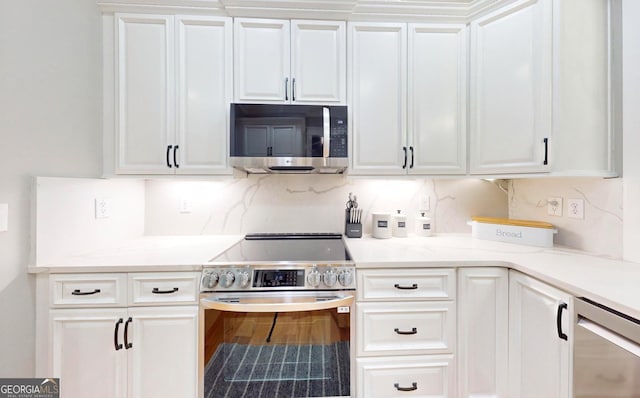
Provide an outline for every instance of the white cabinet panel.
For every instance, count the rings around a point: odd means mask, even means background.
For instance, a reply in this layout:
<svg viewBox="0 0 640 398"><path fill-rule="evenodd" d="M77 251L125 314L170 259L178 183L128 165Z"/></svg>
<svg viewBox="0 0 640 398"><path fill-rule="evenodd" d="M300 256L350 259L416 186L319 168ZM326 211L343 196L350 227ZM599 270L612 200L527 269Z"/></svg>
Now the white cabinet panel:
<svg viewBox="0 0 640 398"><path fill-rule="evenodd" d="M122 307L126 306L127 297L126 282L126 274L118 273L112 273L110 274L57 274L51 275L49 279L50 291L51 296L49 302L52 307L79 307L83 306L96 307Z"/></svg>
<svg viewBox="0 0 640 398"><path fill-rule="evenodd" d="M163 273L137 273L129 274L128 278L129 284L129 306L140 305L198 304L198 287L200 274L196 272L179 272L177 273L165 272Z"/></svg>
<svg viewBox="0 0 640 398"><path fill-rule="evenodd" d="M234 61L236 71L235 78L235 95L236 101L284 102L289 100L290 52L290 29L289 20L249 19L238 18L234 20Z"/></svg>
<svg viewBox="0 0 640 398"><path fill-rule="evenodd" d="M346 98L346 24L342 21L299 21L293 20L291 24L291 101L298 103L306 102L329 103L337 103L344 102Z"/></svg>
<svg viewBox="0 0 640 398"><path fill-rule="evenodd" d="M377 300L394 301L419 300L454 300L456 295L456 286L455 269L432 269L397 269L392 272L386 269L376 270L359 270L357 274L358 282L358 300L365 301Z"/></svg>
<svg viewBox="0 0 640 398"><path fill-rule="evenodd" d="M572 299L570 295L534 279L514 271L510 271L509 302L509 396L515 398L529 398L550 397L567 398L571 397L571 366L573 330L572 325L573 320ZM559 312L561 316L561 331L557 329L556 322ZM559 332L567 334L567 340L559 338Z"/></svg>
<svg viewBox="0 0 640 398"><path fill-rule="evenodd" d="M349 24L349 58L350 110L352 153L352 172L356 174L405 174L407 165L406 128L407 58L407 45L406 24L398 23L362 23L358 22Z"/></svg>
<svg viewBox="0 0 640 398"><path fill-rule="evenodd" d="M230 19L202 17L176 17L178 48L177 59L178 81L178 103L177 136L179 167L176 172L189 174L222 172L227 171L229 111L229 105L232 100L232 29Z"/></svg>
<svg viewBox="0 0 640 398"><path fill-rule="evenodd" d="M126 316L126 309L76 309L54 310L50 311L50 324L51 376L60 378L60 396L67 398L84 398L88 396L100 398L118 398L126 396L127 369L126 355L123 355L124 347L116 351L114 344L114 333L121 345L123 340L123 320ZM115 334L118 321L118 334Z"/></svg>
<svg viewBox="0 0 640 398"><path fill-rule="evenodd" d="M551 0L525 0L471 22L472 45L471 50L471 145L470 150L471 174L519 172L537 172L549 170L547 147L544 141L551 134L551 83L552 73L551 44Z"/></svg>
<svg viewBox="0 0 640 398"><path fill-rule="evenodd" d="M116 40L117 130L116 138L117 158L116 173L124 173L132 171L151 174L166 173L166 152L175 132L173 125L175 111L172 106L174 100L173 69L173 26L171 17L165 16L122 14L116 16Z"/></svg>
<svg viewBox="0 0 640 398"><path fill-rule="evenodd" d="M427 24L408 24L408 127L410 155L409 174L464 174L466 170L466 155L467 43L467 29L465 25Z"/></svg>
<svg viewBox="0 0 640 398"><path fill-rule="evenodd" d="M503 268L461 268L458 272L458 362L459 398L487 397L507 397L508 379L508 292L509 287L508 270Z"/></svg>
<svg viewBox="0 0 640 398"><path fill-rule="evenodd" d="M129 398L153 398L195 397L198 383L197 364L198 353L197 348L197 323L198 307L187 307L135 308L129 310L129 315L133 320L131 324L132 346L129 351Z"/></svg>

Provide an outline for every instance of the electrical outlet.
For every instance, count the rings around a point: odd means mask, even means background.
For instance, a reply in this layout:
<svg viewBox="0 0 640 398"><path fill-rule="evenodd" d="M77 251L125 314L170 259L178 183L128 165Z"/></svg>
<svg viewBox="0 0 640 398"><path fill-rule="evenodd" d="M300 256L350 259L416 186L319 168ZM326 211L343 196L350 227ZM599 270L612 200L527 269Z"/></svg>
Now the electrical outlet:
<svg viewBox="0 0 640 398"><path fill-rule="evenodd" d="M584 219L584 199L567 199L567 207L568 217L578 219Z"/></svg>
<svg viewBox="0 0 640 398"><path fill-rule="evenodd" d="M182 198L180 201L180 213L185 214L191 213L191 205L190 201L186 198Z"/></svg>
<svg viewBox="0 0 640 398"><path fill-rule="evenodd" d="M428 195L421 195L419 199L419 210L427 212L430 211L430 196Z"/></svg>
<svg viewBox="0 0 640 398"><path fill-rule="evenodd" d="M547 200L547 207L548 215L561 217L562 215L562 209L563 201L562 197L549 197Z"/></svg>
<svg viewBox="0 0 640 398"><path fill-rule="evenodd" d="M111 210L110 201L104 198L97 198L94 200L95 206L95 219L105 219L110 218L111 214Z"/></svg>

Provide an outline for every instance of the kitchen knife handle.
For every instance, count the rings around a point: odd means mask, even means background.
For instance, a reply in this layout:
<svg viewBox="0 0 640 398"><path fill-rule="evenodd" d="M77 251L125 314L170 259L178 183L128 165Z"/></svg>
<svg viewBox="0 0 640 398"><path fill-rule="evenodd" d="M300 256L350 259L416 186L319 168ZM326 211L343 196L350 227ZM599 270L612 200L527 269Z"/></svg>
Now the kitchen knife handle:
<svg viewBox="0 0 640 398"><path fill-rule="evenodd" d="M169 159L170 152L172 148L172 145L168 145L167 147L166 154L166 163L168 168L172 168L172 166Z"/></svg>
<svg viewBox="0 0 640 398"><path fill-rule="evenodd" d="M114 343L115 349L116 351L121 349L123 348L122 344L119 344L118 339L118 333L120 324L124 323L123 322L123 319L121 318L116 322L114 330Z"/></svg>
<svg viewBox="0 0 640 398"><path fill-rule="evenodd" d="M401 387L400 388L399 383L394 383L394 387L399 391L406 392L414 391L417 390L417 383L415 382L413 382L411 387Z"/></svg>
<svg viewBox="0 0 640 398"><path fill-rule="evenodd" d="M74 295L91 295L96 294L101 292L101 290L99 289L95 289L92 291L88 291L84 292L78 289L74 289L71 294Z"/></svg>
<svg viewBox="0 0 640 398"><path fill-rule="evenodd" d="M177 162L177 154L179 147L177 144L174 148L173 157L173 162L176 168L179 168L179 164Z"/></svg>
<svg viewBox="0 0 640 398"><path fill-rule="evenodd" d="M404 155L404 162L402 168L405 169L406 169L407 165L407 147L405 146L403 147Z"/></svg>
<svg viewBox="0 0 640 398"><path fill-rule="evenodd" d="M132 321L132 317L129 317L125 324L124 333L124 345L126 349L129 349L133 347L132 343L128 342L128 327L129 325Z"/></svg>
<svg viewBox="0 0 640 398"><path fill-rule="evenodd" d="M409 168L414 168L414 147L412 146L410 146L411 158L411 162Z"/></svg>
<svg viewBox="0 0 640 398"><path fill-rule="evenodd" d="M563 340L568 340L568 336L562 331L562 316L563 310L567 309L568 307L567 303L562 302L558 305L556 322L557 324L557 329L558 337Z"/></svg>

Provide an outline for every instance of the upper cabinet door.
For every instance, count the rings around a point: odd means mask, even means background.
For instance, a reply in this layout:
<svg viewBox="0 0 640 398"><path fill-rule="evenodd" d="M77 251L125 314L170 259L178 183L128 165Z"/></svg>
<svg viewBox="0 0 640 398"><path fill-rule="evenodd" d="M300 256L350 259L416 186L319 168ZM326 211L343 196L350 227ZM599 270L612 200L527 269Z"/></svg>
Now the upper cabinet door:
<svg viewBox="0 0 640 398"><path fill-rule="evenodd" d="M464 174L466 170L466 145L467 51L467 30L464 24L449 25L441 24L409 24L408 41L408 136L410 157L408 170L409 174Z"/></svg>
<svg viewBox="0 0 640 398"><path fill-rule="evenodd" d="M470 142L471 174L520 173L548 171L548 147L550 143L552 98L551 94L552 68L551 49L552 17L550 0L527 0L518 2L471 23L471 98L470 105L471 125Z"/></svg>
<svg viewBox="0 0 640 398"><path fill-rule="evenodd" d="M237 18L234 21L234 53L235 75L235 101L240 102L288 102L291 95L290 88L290 28L288 20L250 19Z"/></svg>
<svg viewBox="0 0 640 398"><path fill-rule="evenodd" d="M178 110L176 143L180 146L177 152L179 166L175 173L197 174L204 173L210 174L228 172L229 168L227 164L228 152L229 105L232 100L232 50L232 23L230 18L202 17L176 17L177 45Z"/></svg>
<svg viewBox="0 0 640 398"><path fill-rule="evenodd" d="M406 174L408 149L406 145L406 104L407 82L407 44L406 23L364 23L356 22L349 24L348 52L349 62L348 80L350 87L349 95L352 151L352 174Z"/></svg>
<svg viewBox="0 0 640 398"><path fill-rule="evenodd" d="M293 20L291 24L291 101L297 103L313 102L318 103L345 103L346 99L346 24L342 21L299 21Z"/></svg>
<svg viewBox="0 0 640 398"><path fill-rule="evenodd" d="M172 141L175 133L174 125L173 48L173 24L170 16L116 14L116 21L116 120L116 141L117 155L116 173L166 174Z"/></svg>

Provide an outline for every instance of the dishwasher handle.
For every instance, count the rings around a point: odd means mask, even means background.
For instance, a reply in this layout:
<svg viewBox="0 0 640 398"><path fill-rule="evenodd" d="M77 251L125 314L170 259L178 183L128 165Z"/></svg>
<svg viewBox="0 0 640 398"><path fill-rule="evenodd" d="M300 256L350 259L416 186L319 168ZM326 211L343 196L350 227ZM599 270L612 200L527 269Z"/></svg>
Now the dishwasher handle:
<svg viewBox="0 0 640 398"><path fill-rule="evenodd" d="M586 329L595 334L615 345L633 354L638 357L640 357L640 345L634 341L625 337L606 328L586 318L580 317L577 323L577 326Z"/></svg>

